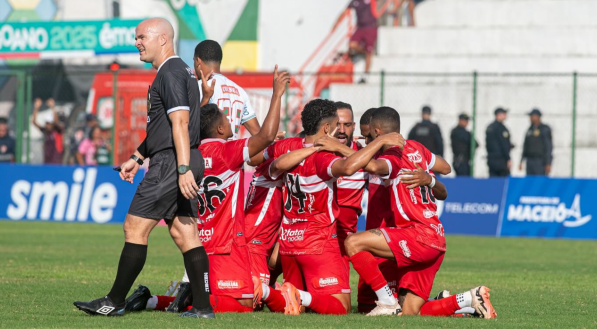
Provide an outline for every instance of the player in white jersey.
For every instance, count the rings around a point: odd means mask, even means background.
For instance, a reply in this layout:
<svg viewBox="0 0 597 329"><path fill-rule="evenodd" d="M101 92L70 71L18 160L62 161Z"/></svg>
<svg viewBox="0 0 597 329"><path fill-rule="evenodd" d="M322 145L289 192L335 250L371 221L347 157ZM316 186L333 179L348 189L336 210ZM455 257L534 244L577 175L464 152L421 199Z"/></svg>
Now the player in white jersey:
<svg viewBox="0 0 597 329"><path fill-rule="evenodd" d="M239 139L240 125L244 125L248 132L253 135L259 132L260 128L255 111L250 102L248 95L245 90L229 79L220 73L220 67L223 56L222 49L216 41L210 40L204 40L196 46L194 54L194 67L199 79L199 89L201 93L201 99L205 99L203 93L204 89L208 91L206 94L212 94L208 102L212 104L216 104L221 111L225 114L231 124L233 135L232 139Z"/></svg>

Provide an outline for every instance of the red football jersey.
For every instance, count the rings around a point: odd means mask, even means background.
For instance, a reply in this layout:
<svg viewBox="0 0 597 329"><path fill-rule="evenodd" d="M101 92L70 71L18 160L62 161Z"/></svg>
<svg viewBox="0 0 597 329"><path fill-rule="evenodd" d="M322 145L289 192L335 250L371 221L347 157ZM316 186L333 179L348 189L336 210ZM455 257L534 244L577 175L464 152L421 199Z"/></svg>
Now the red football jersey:
<svg viewBox="0 0 597 329"><path fill-rule="evenodd" d="M269 256L277 237L280 227L282 219L282 182L281 177L274 179L269 175L269 168L274 159L269 159L256 167L247 197L245 211L245 231L246 239L250 252Z"/></svg>
<svg viewBox="0 0 597 329"><path fill-rule="evenodd" d="M435 155L418 142L407 139L403 150L397 147L393 147L382 153L379 159L387 162L389 169L389 175L381 178L390 180L389 190L390 188L391 206L397 227L416 226L419 230L418 241L434 248L445 251L444 229L437 215L436 201L431 188L425 186L408 189L399 179L404 170L410 171L417 170L416 164L428 173L435 163Z"/></svg>
<svg viewBox="0 0 597 329"><path fill-rule="evenodd" d="M338 203L340 207L347 207L354 208L360 216L362 209L362 205L361 205L365 184L368 178L368 174L361 169L350 176L341 177L337 179L337 191ZM357 152L361 147L356 143L352 142L351 148Z"/></svg>
<svg viewBox="0 0 597 329"><path fill-rule="evenodd" d="M205 162L205 171L198 195L199 221L198 225L200 238L208 254L229 254L234 240L238 246L245 245L244 229L245 225L244 212L244 172L243 168L244 162L249 160L248 139L228 141L220 139L204 139L199 147Z"/></svg>
<svg viewBox="0 0 597 329"><path fill-rule="evenodd" d="M335 180L331 172L331 165L341 157L328 152L319 152L311 155L293 169L284 174L283 198L284 212L280 237L280 255L322 254L325 242L334 237L336 233L336 219L339 213L336 196ZM275 143L266 150L267 157L276 157L293 150L307 146L301 138L292 138Z"/></svg>
<svg viewBox="0 0 597 329"><path fill-rule="evenodd" d="M368 174L368 197L366 221L366 230L368 230L383 227L395 227L394 219L390 205L390 191L385 185L385 180L376 175Z"/></svg>

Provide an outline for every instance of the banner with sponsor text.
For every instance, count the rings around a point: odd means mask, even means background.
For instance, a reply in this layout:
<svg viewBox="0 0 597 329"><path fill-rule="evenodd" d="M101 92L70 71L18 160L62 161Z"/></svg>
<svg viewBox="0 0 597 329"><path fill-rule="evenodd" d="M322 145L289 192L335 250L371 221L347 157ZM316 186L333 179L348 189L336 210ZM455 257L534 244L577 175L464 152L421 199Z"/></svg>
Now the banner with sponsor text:
<svg viewBox="0 0 597 329"><path fill-rule="evenodd" d="M509 178L507 196L505 202L505 207L501 225L500 236L524 237L566 238L597 239L597 204L594 199L597 189L597 180L577 179L560 179L541 177L528 177L526 178Z"/></svg>
<svg viewBox="0 0 597 329"><path fill-rule="evenodd" d="M82 222L103 224L108 223L123 223L137 186L144 174L143 169L138 172L135 178L135 185L120 180L118 173L108 166L88 167L63 166L0 165L0 187L0 220L27 221L36 220L58 222Z"/></svg>

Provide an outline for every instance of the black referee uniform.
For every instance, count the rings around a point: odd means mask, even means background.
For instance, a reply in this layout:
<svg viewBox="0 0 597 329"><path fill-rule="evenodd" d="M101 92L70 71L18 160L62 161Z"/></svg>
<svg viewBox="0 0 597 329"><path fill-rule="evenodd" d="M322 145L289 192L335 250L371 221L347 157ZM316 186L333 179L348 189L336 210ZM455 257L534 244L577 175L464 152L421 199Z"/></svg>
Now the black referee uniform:
<svg viewBox="0 0 597 329"><path fill-rule="evenodd" d="M198 217L197 199L186 199L179 190L176 153L173 140L172 125L168 115L175 111L190 111L190 118L188 129L191 150L190 155L190 163L191 169L198 186L201 182L204 170L204 161L198 149L200 141L199 129L200 125L200 97L195 74L177 55L167 59L158 69L157 74L148 92L147 136L138 149L139 153L150 160L149 170L138 187L129 209L129 214L145 218L172 220L175 216Z"/></svg>

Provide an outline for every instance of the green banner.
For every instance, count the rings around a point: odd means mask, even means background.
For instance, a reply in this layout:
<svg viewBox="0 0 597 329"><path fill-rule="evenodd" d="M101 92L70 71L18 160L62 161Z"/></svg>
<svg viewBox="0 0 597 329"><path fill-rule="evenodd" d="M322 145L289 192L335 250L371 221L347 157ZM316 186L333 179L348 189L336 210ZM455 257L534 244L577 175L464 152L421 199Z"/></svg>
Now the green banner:
<svg viewBox="0 0 597 329"><path fill-rule="evenodd" d="M105 20L101 21L67 21L45 22L30 22L26 23L14 22L8 22L0 23L0 52L7 53L31 53L57 51L93 51L97 54L106 53L123 53L136 52L135 43L135 27L143 20Z"/></svg>

